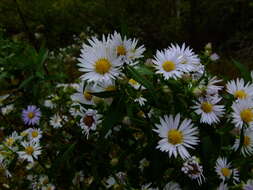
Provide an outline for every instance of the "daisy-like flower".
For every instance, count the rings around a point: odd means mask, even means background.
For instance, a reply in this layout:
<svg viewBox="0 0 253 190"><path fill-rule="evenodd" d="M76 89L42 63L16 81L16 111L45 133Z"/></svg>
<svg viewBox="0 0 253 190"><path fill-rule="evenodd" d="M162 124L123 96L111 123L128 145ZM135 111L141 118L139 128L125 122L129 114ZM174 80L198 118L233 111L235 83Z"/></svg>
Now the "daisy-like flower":
<svg viewBox="0 0 253 190"><path fill-rule="evenodd" d="M69 108L69 113L74 117L78 117L76 116L80 115L80 111L81 105L78 103L73 103L71 106L70 110Z"/></svg>
<svg viewBox="0 0 253 190"><path fill-rule="evenodd" d="M55 190L56 187L52 184L48 184L45 186L43 186L41 190Z"/></svg>
<svg viewBox="0 0 253 190"><path fill-rule="evenodd" d="M146 101L148 101L146 99L141 96L137 98L133 101L136 102L141 106L144 106Z"/></svg>
<svg viewBox="0 0 253 190"><path fill-rule="evenodd" d="M26 131L28 135L29 140L37 142L39 142L39 141L42 136L42 130L40 129L34 128L30 128L26 130Z"/></svg>
<svg viewBox="0 0 253 190"><path fill-rule="evenodd" d="M89 134L91 130L94 131L96 130L97 125L101 123L101 120L100 120L102 116L99 113L98 115L96 110L88 109L89 110L81 109L81 115L80 124L79 124L81 128L83 133L87 136L87 140L89 135Z"/></svg>
<svg viewBox="0 0 253 190"><path fill-rule="evenodd" d="M226 85L227 91L228 93L233 95L235 98L240 99L244 99L249 98L253 96L253 84L247 83L245 83L243 79L239 79L237 78L235 82L235 80L229 81Z"/></svg>
<svg viewBox="0 0 253 190"><path fill-rule="evenodd" d="M98 43L89 48L84 49L86 50L81 51L81 58L78 59L80 63L77 65L80 67L80 71L86 73L81 76L81 79L90 83L91 82L97 83L109 80L111 81L114 80L120 76L121 74L120 68L121 68L123 63L122 62L120 58L115 54L109 46L104 43L102 43L96 42Z"/></svg>
<svg viewBox="0 0 253 190"><path fill-rule="evenodd" d="M37 159L38 159L38 157L41 153L41 148L38 142L32 141L28 142L24 141L25 142L21 142L21 144L24 148L24 150L23 151L19 151L18 154L21 159L24 159L28 161L29 162L34 162L34 158Z"/></svg>
<svg viewBox="0 0 253 190"><path fill-rule="evenodd" d="M138 40L134 39L127 39L125 35L123 40L120 34L115 31L113 35L111 37L111 43L110 41L113 50L116 55L122 58L122 60L128 64L134 65L136 64L134 61L139 58L143 57L143 54L145 50L145 48L142 44L141 46L137 48L137 46Z"/></svg>
<svg viewBox="0 0 253 190"><path fill-rule="evenodd" d="M243 190L253 190L253 180L251 179L249 179L246 184L243 185Z"/></svg>
<svg viewBox="0 0 253 190"><path fill-rule="evenodd" d="M163 189L164 190L181 190L181 188L179 184L175 182L171 182L167 183Z"/></svg>
<svg viewBox="0 0 253 190"><path fill-rule="evenodd" d="M87 84L86 87L84 82L82 82L79 85L78 89L77 87L77 93L75 93L72 95L71 96L72 101L77 102L83 104L91 105L95 105L94 100L95 97L90 93L96 92L100 90L100 88L96 88L94 85L90 84Z"/></svg>
<svg viewBox="0 0 253 190"><path fill-rule="evenodd" d="M237 169L232 169L231 167L231 163L228 163L227 158L225 158L219 157L216 162L215 170L219 177L223 182L232 178L234 183L237 182L239 182L239 173Z"/></svg>
<svg viewBox="0 0 253 190"><path fill-rule="evenodd" d="M206 123L210 125L214 123L220 122L219 117L223 116L224 112L224 106L222 105L217 105L217 103L222 99L217 96L212 96L214 97L204 97L206 98L200 97L197 102L196 100L195 103L196 105L192 107L198 115L201 115L200 123Z"/></svg>
<svg viewBox="0 0 253 190"><path fill-rule="evenodd" d="M232 111L233 109L232 118L232 123L238 128L243 128L241 127L245 124L249 126L249 127L253 126L253 101L250 99L242 99L244 100L237 101L232 104Z"/></svg>
<svg viewBox="0 0 253 190"><path fill-rule="evenodd" d="M50 118L50 122L49 122L52 127L55 128L60 128L65 124L68 119L67 120L67 116L61 115L60 115L57 113L55 114Z"/></svg>
<svg viewBox="0 0 253 190"><path fill-rule="evenodd" d="M185 72L189 72L196 71L198 67L200 64L200 59L199 59L197 54L194 53L192 49L189 48L191 47L186 47L186 46L184 43L181 48L180 46L176 44L176 45L171 44L171 45L168 50L170 52L173 54L176 54L180 59L179 66L181 71Z"/></svg>
<svg viewBox="0 0 253 190"><path fill-rule="evenodd" d="M157 74L162 74L163 76L166 80L172 78L176 79L181 77L183 73L181 70L181 68L180 64L182 60L182 58L178 56L176 52L172 52L167 50L163 51L157 51L155 58L153 60L154 65Z"/></svg>
<svg viewBox="0 0 253 190"><path fill-rule="evenodd" d="M44 106L48 108L52 109L56 107L56 104L51 101L53 100L48 100L50 99L44 101Z"/></svg>
<svg viewBox="0 0 253 190"><path fill-rule="evenodd" d="M246 130L245 128L244 137L243 144L241 148L241 152L245 158L246 157L249 156L253 154L253 132L252 128L247 128ZM235 142L232 148L235 150L237 150L239 148L240 142L240 138L237 138L235 141Z"/></svg>
<svg viewBox="0 0 253 190"><path fill-rule="evenodd" d="M146 88L142 86L141 85L141 84L136 81L135 80L131 78L131 79L128 80L128 84L133 87L133 88L137 90L141 89L142 90Z"/></svg>
<svg viewBox="0 0 253 190"><path fill-rule="evenodd" d="M189 177L194 180L198 180L197 181L200 186L205 179L204 175L203 174L203 167L199 164L199 160L194 156L190 158L185 161L182 168L181 167L182 172L184 172Z"/></svg>
<svg viewBox="0 0 253 190"><path fill-rule="evenodd" d="M191 157L190 156L189 151L188 153L187 148L194 149L193 145L194 146L198 145L199 139L197 136L198 134L198 130L195 126L194 128L192 122L190 119L184 119L180 124L180 114L177 114L174 119L172 115L169 116L165 115L164 118L160 117L160 124L156 124L157 129L153 130L160 135L158 136L162 138L158 143L157 149L159 149L163 152L168 152L170 158L173 155L176 159L178 155L183 159L184 159Z"/></svg>
<svg viewBox="0 0 253 190"><path fill-rule="evenodd" d="M14 110L14 104L9 104L11 105L8 105L4 107L1 108L1 111L3 115L7 115Z"/></svg>
<svg viewBox="0 0 253 190"><path fill-rule="evenodd" d="M17 148L14 146L17 140L20 140L20 137L16 131L14 131L11 135L4 140L4 144L9 148L14 151L16 151Z"/></svg>
<svg viewBox="0 0 253 190"><path fill-rule="evenodd" d="M228 190L228 188L227 183L226 185L223 181L221 184L220 182L219 188L218 186L217 190Z"/></svg>
<svg viewBox="0 0 253 190"><path fill-rule="evenodd" d="M218 54L216 53L214 53L210 55L210 60L215 61L216 61L220 58Z"/></svg>
<svg viewBox="0 0 253 190"><path fill-rule="evenodd" d="M41 115L40 108L38 108L34 105L29 105L27 108L22 111L22 117L25 124L29 125L33 125L37 124L38 126Z"/></svg>

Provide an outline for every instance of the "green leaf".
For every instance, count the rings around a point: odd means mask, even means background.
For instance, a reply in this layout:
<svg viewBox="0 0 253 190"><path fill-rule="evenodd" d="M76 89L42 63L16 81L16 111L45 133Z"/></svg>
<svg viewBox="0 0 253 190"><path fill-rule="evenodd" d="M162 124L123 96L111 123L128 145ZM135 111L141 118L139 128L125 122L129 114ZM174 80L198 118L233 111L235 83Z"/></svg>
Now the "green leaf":
<svg viewBox="0 0 253 190"><path fill-rule="evenodd" d="M144 66L141 66L135 69L140 73L138 74L145 75L154 75L154 72L153 72L147 67L143 65Z"/></svg>
<svg viewBox="0 0 253 190"><path fill-rule="evenodd" d="M238 68L242 76L246 81L250 81L251 79L250 73L248 68L244 65L233 59L232 58L232 63L234 64L236 68Z"/></svg>

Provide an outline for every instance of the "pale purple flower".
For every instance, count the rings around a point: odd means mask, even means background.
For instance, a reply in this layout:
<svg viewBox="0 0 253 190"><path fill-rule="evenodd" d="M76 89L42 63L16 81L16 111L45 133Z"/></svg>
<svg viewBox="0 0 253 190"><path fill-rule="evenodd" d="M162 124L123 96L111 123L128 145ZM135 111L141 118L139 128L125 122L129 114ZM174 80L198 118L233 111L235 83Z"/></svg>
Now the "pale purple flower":
<svg viewBox="0 0 253 190"><path fill-rule="evenodd" d="M29 105L27 108L22 111L22 118L25 124L30 125L40 124L39 123L39 122L41 115L40 108L38 108L34 105Z"/></svg>

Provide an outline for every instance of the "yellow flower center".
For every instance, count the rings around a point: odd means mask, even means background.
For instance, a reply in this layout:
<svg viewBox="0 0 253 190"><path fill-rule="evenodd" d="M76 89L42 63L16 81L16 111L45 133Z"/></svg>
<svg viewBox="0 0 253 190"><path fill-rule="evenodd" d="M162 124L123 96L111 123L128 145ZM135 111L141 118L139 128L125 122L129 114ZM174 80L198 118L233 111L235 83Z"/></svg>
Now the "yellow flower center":
<svg viewBox="0 0 253 190"><path fill-rule="evenodd" d="M241 111L240 115L242 120L247 123L251 122L253 119L253 113L251 109L245 109Z"/></svg>
<svg viewBox="0 0 253 190"><path fill-rule="evenodd" d="M25 146L25 151L28 155L32 155L34 151L34 148L31 146L27 146L26 148Z"/></svg>
<svg viewBox="0 0 253 190"><path fill-rule="evenodd" d="M203 102L201 105L201 109L206 113L208 113L212 112L213 108L213 105L207 102Z"/></svg>
<svg viewBox="0 0 253 190"><path fill-rule="evenodd" d="M221 171L222 175L226 177L229 177L231 174L231 170L228 168L222 168Z"/></svg>
<svg viewBox="0 0 253 190"><path fill-rule="evenodd" d="M175 129L171 129L173 130L168 131L168 142L174 145L182 143L183 139L183 136L181 131Z"/></svg>
<svg viewBox="0 0 253 190"><path fill-rule="evenodd" d="M137 85L139 83L133 79L129 79L129 81L128 82L133 85Z"/></svg>
<svg viewBox="0 0 253 190"><path fill-rule="evenodd" d="M126 51L124 46L122 45L121 45L117 47L117 55L126 55Z"/></svg>
<svg viewBox="0 0 253 190"><path fill-rule="evenodd" d="M95 71L100 74L103 75L109 71L111 67L111 64L107 59L103 58L101 60L100 58L97 62L96 60L95 67Z"/></svg>
<svg viewBox="0 0 253 190"><path fill-rule="evenodd" d="M174 62L170 61L165 61L162 65L163 69L167 72L169 72L175 70L175 66Z"/></svg>
<svg viewBox="0 0 253 190"><path fill-rule="evenodd" d="M29 112L27 116L28 116L29 120L30 119L34 118L35 115L34 112Z"/></svg>
<svg viewBox="0 0 253 190"><path fill-rule="evenodd" d="M7 146L12 146L15 141L12 137L10 137L6 139L6 142Z"/></svg>
<svg viewBox="0 0 253 190"><path fill-rule="evenodd" d="M234 94L234 96L235 98L244 99L247 97L247 93L243 90L237 90Z"/></svg>
<svg viewBox="0 0 253 190"><path fill-rule="evenodd" d="M36 130L32 131L31 136L32 134L33 139L34 138L38 137L39 134L38 131L34 131Z"/></svg>
<svg viewBox="0 0 253 190"><path fill-rule="evenodd" d="M93 117L94 116L86 116L83 118L83 122L86 126L91 127L92 125L95 121Z"/></svg>
<svg viewBox="0 0 253 190"><path fill-rule="evenodd" d="M92 96L89 92L85 91L84 91L83 95L85 99L91 101L93 96L93 94Z"/></svg>
<svg viewBox="0 0 253 190"><path fill-rule="evenodd" d="M244 136L244 143L242 143L246 146L249 146L250 144L251 139L250 138L249 136Z"/></svg>
<svg viewBox="0 0 253 190"><path fill-rule="evenodd" d="M107 87L104 89L107 91L115 91L116 89L116 87L112 85Z"/></svg>

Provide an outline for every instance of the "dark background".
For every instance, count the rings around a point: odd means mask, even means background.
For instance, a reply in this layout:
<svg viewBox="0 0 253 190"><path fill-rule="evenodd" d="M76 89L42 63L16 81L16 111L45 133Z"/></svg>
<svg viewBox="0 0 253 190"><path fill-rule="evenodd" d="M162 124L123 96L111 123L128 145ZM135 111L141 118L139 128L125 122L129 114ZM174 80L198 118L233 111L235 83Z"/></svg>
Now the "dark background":
<svg viewBox="0 0 253 190"><path fill-rule="evenodd" d="M250 66L253 55L253 0L0 0L0 26L6 29L8 35L17 38L28 38L28 33L31 37L35 32L41 34L46 45L49 49L53 49L65 46L73 42L73 34L79 35L82 31L87 31L87 27L99 35L106 33L110 33L116 30L131 37L137 37L152 53L157 49L161 49L168 46L171 42L176 43L181 43L185 42L197 51L201 50L207 42L212 42L215 51L227 57L233 57Z"/></svg>

